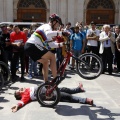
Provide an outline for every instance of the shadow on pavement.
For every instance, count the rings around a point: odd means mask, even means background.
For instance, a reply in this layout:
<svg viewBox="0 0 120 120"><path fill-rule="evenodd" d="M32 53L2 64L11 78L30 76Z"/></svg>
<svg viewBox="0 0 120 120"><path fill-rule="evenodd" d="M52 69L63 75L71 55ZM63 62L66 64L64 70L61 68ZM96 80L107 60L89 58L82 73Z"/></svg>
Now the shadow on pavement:
<svg viewBox="0 0 120 120"><path fill-rule="evenodd" d="M120 113L113 113L108 109L101 106L96 106L97 109L95 110L91 110L94 114L96 116L94 117L98 119L96 120L114 120L117 119L113 117L117 116L118 117L119 116L120 118ZM102 118L98 118L96 117L100 117ZM104 118L103 119L103 117L104 117Z"/></svg>
<svg viewBox="0 0 120 120"><path fill-rule="evenodd" d="M9 100L5 99L3 98L5 97L0 97L0 102L9 102Z"/></svg>
<svg viewBox="0 0 120 120"><path fill-rule="evenodd" d="M81 115L88 116L90 120L115 120L114 116L115 117L116 116L120 116L120 114L116 113L112 113L109 109L105 108L101 107L103 106L96 107L98 106L94 107L88 106L84 106L84 105L79 108L73 108L72 106L64 105L57 105L55 112L60 115L65 116L74 116ZM89 108L94 108L94 110L93 110Z"/></svg>
<svg viewBox="0 0 120 120"><path fill-rule="evenodd" d="M39 84L43 83L44 81L40 79L37 80L33 79L27 79L23 82L25 83L36 84L36 85Z"/></svg>
<svg viewBox="0 0 120 120"><path fill-rule="evenodd" d="M0 110L4 108L2 107L0 107Z"/></svg>
<svg viewBox="0 0 120 120"><path fill-rule="evenodd" d="M7 93L4 91L7 91L9 89L18 90L20 88L16 87L11 87L12 83L8 83L10 84L5 85L0 92L0 94L3 93L7 94L11 94L12 93Z"/></svg>
<svg viewBox="0 0 120 120"><path fill-rule="evenodd" d="M112 76L116 77L120 77L120 74L116 73L118 74L112 74Z"/></svg>

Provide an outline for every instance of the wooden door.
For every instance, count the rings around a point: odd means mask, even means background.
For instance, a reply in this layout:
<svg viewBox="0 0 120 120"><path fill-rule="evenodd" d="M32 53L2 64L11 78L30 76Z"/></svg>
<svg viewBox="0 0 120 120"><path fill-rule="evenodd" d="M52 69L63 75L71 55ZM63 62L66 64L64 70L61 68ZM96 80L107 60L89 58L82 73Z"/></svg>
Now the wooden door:
<svg viewBox="0 0 120 120"><path fill-rule="evenodd" d="M96 22L98 24L113 24L114 22L114 16L115 18L114 14L114 10L87 10L86 15L86 23L88 24L92 21Z"/></svg>
<svg viewBox="0 0 120 120"><path fill-rule="evenodd" d="M18 9L17 16L17 20L15 21L23 21L30 22L28 21L37 22L46 22L46 10L44 9Z"/></svg>
<svg viewBox="0 0 120 120"><path fill-rule="evenodd" d="M87 6L86 17L86 23L88 24L92 21L94 21L98 24L112 24L114 23L115 11L115 6L113 0L89 0L89 2Z"/></svg>

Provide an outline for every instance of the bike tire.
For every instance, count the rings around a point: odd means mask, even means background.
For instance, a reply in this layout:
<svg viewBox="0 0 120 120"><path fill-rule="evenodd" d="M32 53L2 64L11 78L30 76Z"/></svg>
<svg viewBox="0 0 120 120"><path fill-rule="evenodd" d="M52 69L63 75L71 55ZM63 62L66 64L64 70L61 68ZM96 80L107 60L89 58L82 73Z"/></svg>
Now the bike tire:
<svg viewBox="0 0 120 120"><path fill-rule="evenodd" d="M3 88L4 84L4 79L2 73L0 71L0 90Z"/></svg>
<svg viewBox="0 0 120 120"><path fill-rule="evenodd" d="M5 84L9 83L10 79L10 71L7 64L1 61L0 60L0 65L1 73L3 74L4 82Z"/></svg>
<svg viewBox="0 0 120 120"><path fill-rule="evenodd" d="M99 77L102 72L103 68L103 64L101 58L95 54L91 53L87 53L80 55L79 59L76 65L76 69L78 74L79 74L79 76L87 80L91 80L96 78ZM96 65L97 63L98 69L98 70L94 68L95 66L94 64L93 66L92 59ZM90 62L91 60L91 64ZM88 67L89 66L91 67Z"/></svg>
<svg viewBox="0 0 120 120"><path fill-rule="evenodd" d="M52 86L48 83L43 83L41 84L40 85L37 90L36 97L37 95L37 100L39 103L40 104L42 105L40 106L47 107L53 107L57 105L60 100L60 90L57 88L53 91L50 97L54 94L54 96L55 100L50 100L54 98L46 98L49 97L44 94L46 94L46 90L48 89L46 89L48 86L52 88ZM56 94L56 99L55 97Z"/></svg>

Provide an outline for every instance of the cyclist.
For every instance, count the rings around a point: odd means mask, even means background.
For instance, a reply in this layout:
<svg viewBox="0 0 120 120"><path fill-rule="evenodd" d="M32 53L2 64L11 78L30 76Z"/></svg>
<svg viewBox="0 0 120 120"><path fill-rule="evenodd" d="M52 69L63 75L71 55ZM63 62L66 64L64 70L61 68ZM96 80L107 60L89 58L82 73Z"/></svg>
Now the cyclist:
<svg viewBox="0 0 120 120"><path fill-rule="evenodd" d="M93 100L89 98L83 98L70 95L73 94L82 92L86 92L85 91L83 87L82 83L79 83L79 86L75 88L71 88L73 89L62 87L64 88L58 88L60 89L61 97L60 101L63 102L79 103L87 104L92 105L93 105ZM34 100L36 100L36 92L38 87L36 86L37 87L23 88L18 89L20 90L15 91L14 95L16 99L16 100L20 100L17 105L16 105L11 108L12 110L12 112L16 112L18 109L22 107L26 104Z"/></svg>
<svg viewBox="0 0 120 120"><path fill-rule="evenodd" d="M43 76L45 81L49 80L48 79L48 62L49 64L48 59L50 62L50 66L52 73L53 77L55 78L57 75L56 64L55 55L49 50L52 48L58 48L63 46L63 41L62 43L58 43L53 40L53 37L57 36L59 36L57 35L62 36L62 32L60 31L56 31L56 29L60 26L58 25L62 24L61 18L56 14L52 14L49 18L49 23L45 24L44 24L36 29L35 31L27 41L25 45L25 50L26 54L27 54L35 61L37 61L43 64Z"/></svg>

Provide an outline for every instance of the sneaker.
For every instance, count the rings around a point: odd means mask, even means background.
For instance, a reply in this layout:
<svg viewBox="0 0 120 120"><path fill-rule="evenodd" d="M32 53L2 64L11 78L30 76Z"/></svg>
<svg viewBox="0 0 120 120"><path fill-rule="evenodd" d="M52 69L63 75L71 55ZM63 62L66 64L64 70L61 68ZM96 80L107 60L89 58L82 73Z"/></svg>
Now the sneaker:
<svg viewBox="0 0 120 120"><path fill-rule="evenodd" d="M93 106L93 100L89 98L86 98L85 104L88 104Z"/></svg>
<svg viewBox="0 0 120 120"><path fill-rule="evenodd" d="M51 73L50 77L53 78L53 75Z"/></svg>
<svg viewBox="0 0 120 120"><path fill-rule="evenodd" d="M34 74L34 77L38 77L39 75L38 74Z"/></svg>
<svg viewBox="0 0 120 120"><path fill-rule="evenodd" d="M71 70L74 70L76 68L72 67L71 66Z"/></svg>
<svg viewBox="0 0 120 120"><path fill-rule="evenodd" d="M22 75L20 81L23 82L25 81L24 75L23 77Z"/></svg>
<svg viewBox="0 0 120 120"><path fill-rule="evenodd" d="M14 83L17 81L15 80L17 79L13 78L10 80Z"/></svg>
<svg viewBox="0 0 120 120"><path fill-rule="evenodd" d="M11 77L12 79L13 84L15 82L19 79L19 76L16 75Z"/></svg>
<svg viewBox="0 0 120 120"><path fill-rule="evenodd" d="M28 74L28 78L31 79L33 78L32 75Z"/></svg>
<svg viewBox="0 0 120 120"><path fill-rule="evenodd" d="M16 72L17 74L21 74L21 73L18 69Z"/></svg>
<svg viewBox="0 0 120 120"><path fill-rule="evenodd" d="M112 72L109 72L109 75L112 75Z"/></svg>

